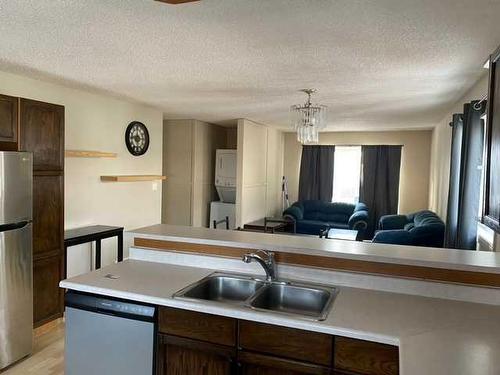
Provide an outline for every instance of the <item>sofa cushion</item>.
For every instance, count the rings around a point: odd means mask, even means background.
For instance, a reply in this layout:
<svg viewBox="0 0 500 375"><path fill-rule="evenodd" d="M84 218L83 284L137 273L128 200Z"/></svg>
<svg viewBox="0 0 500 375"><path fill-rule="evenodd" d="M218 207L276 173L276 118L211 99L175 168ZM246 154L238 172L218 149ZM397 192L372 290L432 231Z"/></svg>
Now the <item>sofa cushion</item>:
<svg viewBox="0 0 500 375"><path fill-rule="evenodd" d="M404 230L409 231L415 227L415 224L412 222L409 223L404 226Z"/></svg>
<svg viewBox="0 0 500 375"><path fill-rule="evenodd" d="M326 221L343 222L347 222L354 211L355 207L353 204L345 203L340 203L334 202L334 203L313 200L302 202L304 210L303 215L304 220Z"/></svg>
<svg viewBox="0 0 500 375"><path fill-rule="evenodd" d="M296 220L302 220L303 218L303 213L299 206L293 205L289 207L283 212L283 216L286 217L288 216L293 218Z"/></svg>

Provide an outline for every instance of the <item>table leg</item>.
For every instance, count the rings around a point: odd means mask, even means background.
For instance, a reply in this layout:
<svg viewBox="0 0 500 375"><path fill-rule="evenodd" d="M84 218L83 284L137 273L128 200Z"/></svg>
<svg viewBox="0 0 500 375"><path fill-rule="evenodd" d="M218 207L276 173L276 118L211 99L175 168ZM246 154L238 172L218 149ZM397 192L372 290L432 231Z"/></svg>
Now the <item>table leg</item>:
<svg viewBox="0 0 500 375"><path fill-rule="evenodd" d="M123 231L118 234L118 238L117 243L118 243L117 256L117 261L119 262L123 261Z"/></svg>
<svg viewBox="0 0 500 375"><path fill-rule="evenodd" d="M101 241L102 240L98 239L96 241L96 251L95 268L96 270L101 268Z"/></svg>
<svg viewBox="0 0 500 375"><path fill-rule="evenodd" d="M67 246L64 246L64 266L63 275L64 277L62 278L66 279L67 277Z"/></svg>

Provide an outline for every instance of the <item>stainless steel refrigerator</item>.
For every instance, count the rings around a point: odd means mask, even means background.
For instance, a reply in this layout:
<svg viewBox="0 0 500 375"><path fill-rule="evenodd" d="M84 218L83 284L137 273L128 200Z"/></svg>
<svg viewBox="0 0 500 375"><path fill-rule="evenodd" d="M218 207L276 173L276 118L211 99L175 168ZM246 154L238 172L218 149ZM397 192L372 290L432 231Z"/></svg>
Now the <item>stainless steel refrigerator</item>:
<svg viewBox="0 0 500 375"><path fill-rule="evenodd" d="M21 152L0 152L0 369L1 369L30 354L32 350L33 320L32 263L32 154Z"/></svg>

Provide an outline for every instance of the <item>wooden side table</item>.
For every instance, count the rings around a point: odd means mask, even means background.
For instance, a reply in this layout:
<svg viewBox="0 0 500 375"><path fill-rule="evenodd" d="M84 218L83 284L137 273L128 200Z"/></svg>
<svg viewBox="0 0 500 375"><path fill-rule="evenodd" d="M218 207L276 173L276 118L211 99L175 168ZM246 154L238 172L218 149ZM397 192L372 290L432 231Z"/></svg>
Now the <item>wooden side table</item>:
<svg viewBox="0 0 500 375"><path fill-rule="evenodd" d="M296 233L296 229L295 222L282 218L267 217L262 219L252 222L244 224L243 230L256 231L268 233L287 232Z"/></svg>

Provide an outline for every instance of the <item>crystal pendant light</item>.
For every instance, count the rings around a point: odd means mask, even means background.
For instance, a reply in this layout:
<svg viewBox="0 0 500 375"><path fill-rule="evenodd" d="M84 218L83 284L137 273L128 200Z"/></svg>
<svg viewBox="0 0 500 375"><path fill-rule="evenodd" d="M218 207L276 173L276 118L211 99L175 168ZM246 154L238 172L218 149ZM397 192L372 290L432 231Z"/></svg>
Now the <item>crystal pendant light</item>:
<svg viewBox="0 0 500 375"><path fill-rule="evenodd" d="M318 132L326 126L326 120L327 106L312 104L311 99L311 95L317 91L314 89L302 89L301 91L308 95L307 102L303 105L293 105L290 109L292 126L297 133L297 140L303 144L311 144L318 143L319 139L319 135Z"/></svg>

